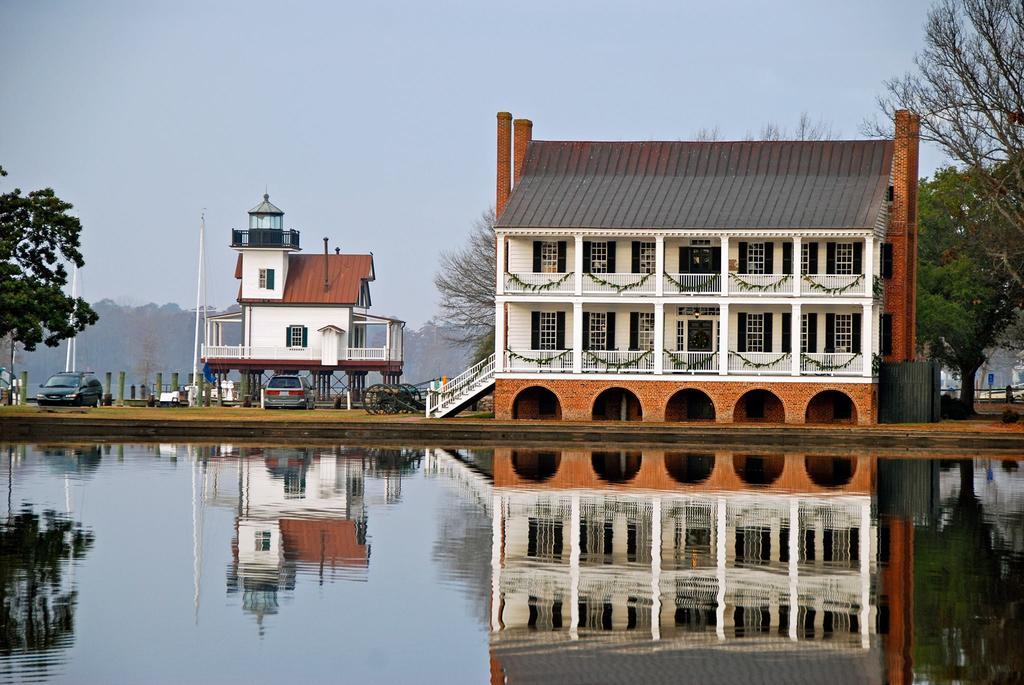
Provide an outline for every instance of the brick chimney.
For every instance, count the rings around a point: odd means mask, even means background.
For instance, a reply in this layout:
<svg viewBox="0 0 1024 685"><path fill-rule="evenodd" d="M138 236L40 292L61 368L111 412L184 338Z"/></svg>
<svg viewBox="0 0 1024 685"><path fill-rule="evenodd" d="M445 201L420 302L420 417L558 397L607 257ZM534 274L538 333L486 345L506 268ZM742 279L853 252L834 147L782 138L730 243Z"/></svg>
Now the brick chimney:
<svg viewBox="0 0 1024 685"><path fill-rule="evenodd" d="M511 163L512 131L512 115L508 112L498 112L497 117L497 170L496 179L497 183L495 212L499 217L507 203L511 190Z"/></svg>
<svg viewBox="0 0 1024 685"><path fill-rule="evenodd" d="M890 209L887 241L892 245L892 278L886 281L885 300L885 312L892 317L892 352L884 358L887 362L914 361L916 344L916 291L918 226L917 221L919 141L919 117L907 110L896 110L895 115L894 152L892 166L893 199Z"/></svg>
<svg viewBox="0 0 1024 685"><path fill-rule="evenodd" d="M513 179L513 185L518 185L521 176L526 155L528 145L532 138L532 121L528 119L517 119L513 122L514 134Z"/></svg>
<svg viewBox="0 0 1024 685"><path fill-rule="evenodd" d="M326 293L329 289L328 266L329 249L328 244L328 237L323 237L324 247L324 290Z"/></svg>

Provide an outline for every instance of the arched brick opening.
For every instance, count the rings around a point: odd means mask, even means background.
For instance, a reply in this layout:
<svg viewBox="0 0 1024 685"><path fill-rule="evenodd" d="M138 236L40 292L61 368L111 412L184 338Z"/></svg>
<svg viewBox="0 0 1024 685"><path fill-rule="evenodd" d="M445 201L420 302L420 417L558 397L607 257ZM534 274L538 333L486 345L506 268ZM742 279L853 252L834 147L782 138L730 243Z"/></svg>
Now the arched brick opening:
<svg viewBox="0 0 1024 685"><path fill-rule="evenodd" d="M706 393L700 390L689 388L678 391L668 400L665 411L665 421L713 421L716 417L714 403Z"/></svg>
<svg viewBox="0 0 1024 685"><path fill-rule="evenodd" d="M805 469L810 479L817 485L824 487L838 487L848 484L851 480L856 470L856 463L854 459L845 457L817 456L807 456L805 460Z"/></svg>
<svg viewBox="0 0 1024 685"><path fill-rule="evenodd" d="M554 476L557 472L560 464L561 456L560 452L556 451L526 450L513 450L511 456L512 467L516 474L522 479L534 482L543 482Z"/></svg>
<svg viewBox="0 0 1024 685"><path fill-rule="evenodd" d="M703 482L709 478L715 466L715 456L711 454L673 453L666 453L665 458L666 470L673 479L681 484L695 484Z"/></svg>
<svg viewBox="0 0 1024 685"><path fill-rule="evenodd" d="M775 394L767 390L755 389L747 392L738 399L734 409L734 422L756 421L784 423L785 419L785 412L782 400Z"/></svg>
<svg viewBox="0 0 1024 685"><path fill-rule="evenodd" d="M785 465L785 457L781 455L734 455L733 460L733 466L736 473L745 483L753 485L768 485L776 481L782 473Z"/></svg>
<svg viewBox="0 0 1024 685"><path fill-rule="evenodd" d="M512 418L517 419L539 419L560 420L562 416L561 404L557 395L549 389L541 386L532 386L524 389L517 394L512 405Z"/></svg>
<svg viewBox="0 0 1024 685"><path fill-rule="evenodd" d="M854 402L846 393L836 390L825 390L814 396L808 403L805 414L806 423L857 423L857 411Z"/></svg>
<svg viewBox="0 0 1024 685"><path fill-rule="evenodd" d="M636 476L640 469L642 461L642 455L640 451L632 451L623 450L601 452L595 451L592 456L592 466L599 479L613 483L623 483L628 482Z"/></svg>
<svg viewBox="0 0 1024 685"><path fill-rule="evenodd" d="M638 421L642 420L643 414L641 404L636 394L626 388L613 387L605 390L598 395L594 402L592 410L592 420L615 420Z"/></svg>

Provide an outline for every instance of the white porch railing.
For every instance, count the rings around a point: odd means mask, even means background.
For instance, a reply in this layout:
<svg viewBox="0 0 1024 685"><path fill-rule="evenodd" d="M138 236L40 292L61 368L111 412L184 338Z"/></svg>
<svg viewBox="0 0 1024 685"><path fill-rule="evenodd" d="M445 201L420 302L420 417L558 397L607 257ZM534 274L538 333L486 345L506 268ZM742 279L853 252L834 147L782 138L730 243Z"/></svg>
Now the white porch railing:
<svg viewBox="0 0 1024 685"><path fill-rule="evenodd" d="M378 348L349 348L343 351L343 359L352 360L382 361L387 359L387 354L388 350L384 347Z"/></svg>
<svg viewBox="0 0 1024 685"><path fill-rule="evenodd" d="M320 347L249 346L223 346L203 345L201 350L203 359L228 359L291 360L318 360L322 357Z"/></svg>
<svg viewBox="0 0 1024 685"><path fill-rule="evenodd" d="M665 373L718 373L718 352L689 352L664 350L663 369Z"/></svg>
<svg viewBox="0 0 1024 685"><path fill-rule="evenodd" d="M604 373L651 373L654 369L655 352L651 350L641 351L621 351L583 350L582 367L583 372Z"/></svg>
<svg viewBox="0 0 1024 685"><path fill-rule="evenodd" d="M563 273L541 273L525 272L511 273L505 272L505 293L549 294L562 293L573 293L575 286L575 281L573 272Z"/></svg>
<svg viewBox="0 0 1024 685"><path fill-rule="evenodd" d="M721 294L721 275L704 273L698 274L678 274L664 273L664 291L665 295L684 294Z"/></svg>
<svg viewBox="0 0 1024 685"><path fill-rule="evenodd" d="M801 372L806 374L821 375L860 375L864 372L862 355L855 353L801 353Z"/></svg>
<svg viewBox="0 0 1024 685"><path fill-rule="evenodd" d="M495 364L495 355L491 353L489 357L475 364L462 373L449 380L440 390L427 390L425 412L427 417L440 418L452 411L470 397L494 382Z"/></svg>
<svg viewBox="0 0 1024 685"><path fill-rule="evenodd" d="M202 345L202 358L207 359L231 359L244 360L248 359L269 360L321 360L321 349L316 347L247 346ZM339 358L343 360L366 361L382 361L387 360L387 348L383 347L375 348L350 348L343 350Z"/></svg>
<svg viewBox="0 0 1024 685"><path fill-rule="evenodd" d="M646 274L622 273L584 273L582 280L582 292L587 294L598 293L613 293L625 296L636 295L648 295L655 294L658 276L652 273Z"/></svg>
<svg viewBox="0 0 1024 685"><path fill-rule="evenodd" d="M766 374L780 374L791 373L792 369L791 354L776 352L741 352L729 351L728 371L755 375Z"/></svg>
<svg viewBox="0 0 1024 685"><path fill-rule="evenodd" d="M867 294L867 278L862 274L849 275L829 274L816 274L801 276L800 291L802 295L833 296L859 296Z"/></svg>
<svg viewBox="0 0 1024 685"><path fill-rule="evenodd" d="M746 274L730 273L729 294L736 295L793 295L793 276L789 274Z"/></svg>
<svg viewBox="0 0 1024 685"><path fill-rule="evenodd" d="M573 350L506 350L505 357L505 369L514 372L530 371L571 372L573 368Z"/></svg>

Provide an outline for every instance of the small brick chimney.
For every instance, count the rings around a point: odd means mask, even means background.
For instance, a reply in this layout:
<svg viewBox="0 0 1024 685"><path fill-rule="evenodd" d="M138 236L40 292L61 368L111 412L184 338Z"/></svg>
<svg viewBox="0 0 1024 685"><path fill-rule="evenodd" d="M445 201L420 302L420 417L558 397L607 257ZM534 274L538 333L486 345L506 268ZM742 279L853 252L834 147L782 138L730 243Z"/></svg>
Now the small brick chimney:
<svg viewBox="0 0 1024 685"><path fill-rule="evenodd" d="M329 252L328 243L328 237L323 237L324 247L324 261L323 259L324 267L324 290L325 292L329 290L328 265Z"/></svg>
<svg viewBox="0 0 1024 685"><path fill-rule="evenodd" d="M892 245L892 278L886 281L885 312L892 317L892 352L884 358L889 362L914 361L916 344L916 289L918 228L917 223L919 136L920 118L907 110L896 110L895 116L894 152L892 166L893 199L890 209L887 241Z"/></svg>
<svg viewBox="0 0 1024 685"><path fill-rule="evenodd" d="M496 198L495 213L500 216L508 200L511 190L512 124L512 114L508 112L497 112L497 149Z"/></svg>
<svg viewBox="0 0 1024 685"><path fill-rule="evenodd" d="M513 174L513 186L519 183L521 176L526 155L528 145L532 138L532 121L528 119L517 119L513 121L514 135Z"/></svg>

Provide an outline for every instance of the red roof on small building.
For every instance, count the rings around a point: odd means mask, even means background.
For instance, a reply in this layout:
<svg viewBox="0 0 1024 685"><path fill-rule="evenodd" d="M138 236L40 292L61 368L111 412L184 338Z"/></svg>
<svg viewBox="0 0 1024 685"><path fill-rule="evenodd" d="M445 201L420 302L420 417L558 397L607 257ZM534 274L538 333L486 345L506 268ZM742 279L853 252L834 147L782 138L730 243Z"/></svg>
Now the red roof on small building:
<svg viewBox="0 0 1024 685"><path fill-rule="evenodd" d="M289 258L287 278L282 299L250 298L238 298L240 303L322 304L347 304L354 305L358 302L363 283L374 279L372 255L339 254L321 255L301 255L291 254ZM241 255L235 276L240 275ZM326 263L327 288L324 284L325 276L324 259Z"/></svg>

